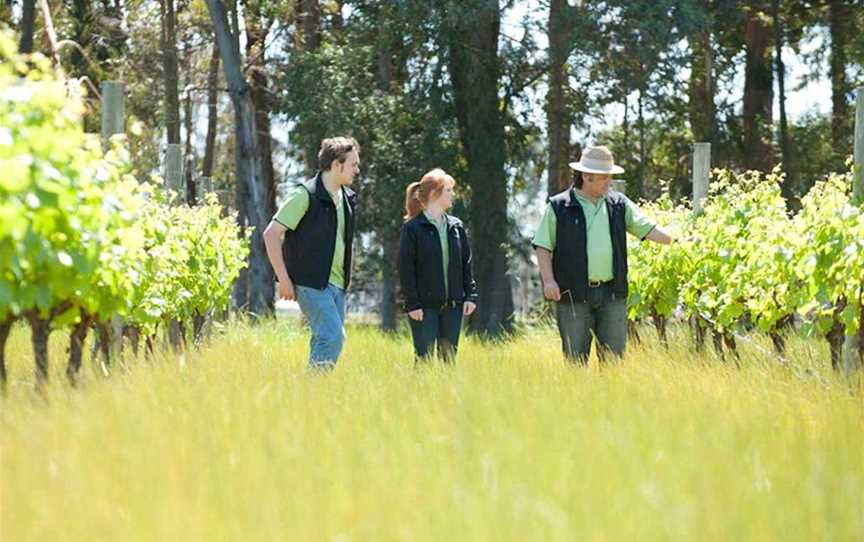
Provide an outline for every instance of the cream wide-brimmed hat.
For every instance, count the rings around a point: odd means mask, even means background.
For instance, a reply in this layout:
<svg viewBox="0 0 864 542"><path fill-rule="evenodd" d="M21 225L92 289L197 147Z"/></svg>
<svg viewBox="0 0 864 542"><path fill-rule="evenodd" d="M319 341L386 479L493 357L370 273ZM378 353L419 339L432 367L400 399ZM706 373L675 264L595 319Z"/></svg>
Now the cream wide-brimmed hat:
<svg viewBox="0 0 864 542"><path fill-rule="evenodd" d="M605 146L587 146L581 154L580 161L569 163L569 167L577 171L588 173L605 174L620 174L624 172L623 168L615 164L613 155L609 149Z"/></svg>

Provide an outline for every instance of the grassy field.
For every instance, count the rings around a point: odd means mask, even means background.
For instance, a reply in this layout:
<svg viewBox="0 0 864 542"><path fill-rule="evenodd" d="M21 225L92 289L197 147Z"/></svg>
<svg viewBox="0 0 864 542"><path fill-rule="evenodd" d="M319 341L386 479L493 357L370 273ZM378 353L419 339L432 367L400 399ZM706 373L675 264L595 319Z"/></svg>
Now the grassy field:
<svg viewBox="0 0 864 542"><path fill-rule="evenodd" d="M864 404L860 384L853 390L826 367L826 352L820 343L796 340L792 346L790 369L744 346L742 369L690 352L687 337L674 329L670 351L662 350L647 329L645 344L632 345L623 363L578 369L564 363L553 330L532 331L509 343L492 345L467 340L455 367L412 367L410 342L404 337L388 338L367 327L353 327L337 371L324 376L306 373L307 334L284 321L255 327L238 323L199 353L123 363L107 378L85 361L85 384L70 390L63 377L64 340L52 341L52 381L44 395L36 394L26 329L16 329L8 347L10 381L0 414L0 537L3 541L444 540L864 540Z"/></svg>

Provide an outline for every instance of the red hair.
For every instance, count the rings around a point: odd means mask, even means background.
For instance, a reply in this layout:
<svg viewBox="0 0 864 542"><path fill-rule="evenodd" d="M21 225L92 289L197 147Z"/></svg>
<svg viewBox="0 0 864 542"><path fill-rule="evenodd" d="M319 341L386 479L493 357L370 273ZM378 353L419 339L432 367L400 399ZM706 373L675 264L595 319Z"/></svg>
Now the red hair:
<svg viewBox="0 0 864 542"><path fill-rule="evenodd" d="M443 170L438 167L426 173L419 181L410 183L406 189L405 212L404 220L407 221L415 217L428 205L429 201L438 197L446 188L455 186L455 180Z"/></svg>

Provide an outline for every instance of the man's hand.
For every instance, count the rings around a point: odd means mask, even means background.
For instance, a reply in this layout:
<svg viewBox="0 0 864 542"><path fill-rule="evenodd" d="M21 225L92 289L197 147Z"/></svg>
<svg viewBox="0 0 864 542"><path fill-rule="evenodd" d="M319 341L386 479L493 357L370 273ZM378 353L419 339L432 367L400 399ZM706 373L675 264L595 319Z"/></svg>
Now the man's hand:
<svg viewBox="0 0 864 542"><path fill-rule="evenodd" d="M285 281L278 281L278 292L280 299L284 299L294 301L296 298L294 287L290 279L286 279Z"/></svg>
<svg viewBox="0 0 864 542"><path fill-rule="evenodd" d="M463 315L465 316L469 316L474 312L476 308L476 304L474 302L466 301L463 305Z"/></svg>
<svg viewBox="0 0 864 542"><path fill-rule="evenodd" d="M421 309L417 309L412 311L408 312L408 316L413 320L418 321L422 321L423 319L423 310Z"/></svg>
<svg viewBox="0 0 864 542"><path fill-rule="evenodd" d="M561 295L559 286L554 279L552 259L553 255L552 251L543 247L537 246L535 251L542 281L544 286L544 297L549 300L560 301Z"/></svg>
<svg viewBox="0 0 864 542"><path fill-rule="evenodd" d="M685 236L677 236L672 239L672 244L690 244L696 242L696 238L693 234Z"/></svg>
<svg viewBox="0 0 864 542"><path fill-rule="evenodd" d="M552 280L544 283L544 298L555 301L560 301L561 295L559 286L556 281Z"/></svg>

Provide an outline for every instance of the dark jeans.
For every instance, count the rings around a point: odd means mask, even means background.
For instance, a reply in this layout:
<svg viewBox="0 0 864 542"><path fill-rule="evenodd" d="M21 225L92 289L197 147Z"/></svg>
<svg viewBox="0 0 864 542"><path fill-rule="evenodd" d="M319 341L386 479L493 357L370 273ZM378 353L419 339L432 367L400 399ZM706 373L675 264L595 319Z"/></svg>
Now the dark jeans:
<svg viewBox="0 0 864 542"><path fill-rule="evenodd" d="M433 355L436 344L439 357L446 362L450 362L454 360L457 351L463 316L463 305L459 303L454 306L441 309L435 309L423 308L423 321L416 321L409 318L415 352L418 361L426 360Z"/></svg>
<svg viewBox="0 0 864 542"><path fill-rule="evenodd" d="M592 333L598 341L598 354L602 359L608 350L618 356L622 356L625 349L627 334L627 310L626 299L613 294L611 284L588 288L588 301L580 303L572 303L565 292L562 296L562 300L557 303L557 322L565 356L569 359L583 364L587 364L591 349Z"/></svg>

